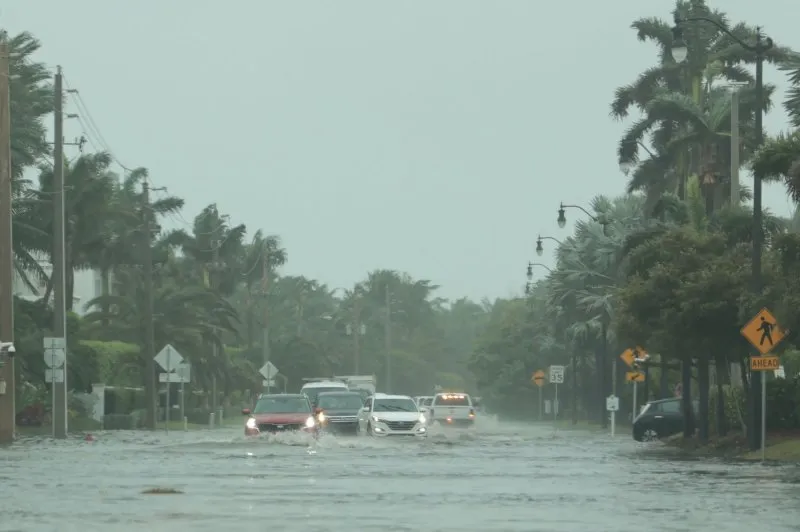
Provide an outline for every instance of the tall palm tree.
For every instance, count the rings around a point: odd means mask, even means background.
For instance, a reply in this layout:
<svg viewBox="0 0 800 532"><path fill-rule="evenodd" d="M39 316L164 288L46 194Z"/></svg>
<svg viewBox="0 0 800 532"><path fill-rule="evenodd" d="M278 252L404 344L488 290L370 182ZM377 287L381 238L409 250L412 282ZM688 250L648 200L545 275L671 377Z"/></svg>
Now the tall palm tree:
<svg viewBox="0 0 800 532"><path fill-rule="evenodd" d="M106 240L103 228L109 216L116 176L108 170L113 160L108 153L81 155L74 162L65 162L64 177L64 229L65 241L64 256L65 278L65 303L68 311L73 309L74 275L76 269L84 269L93 266L91 258L101 252L105 246ZM43 229L49 234L53 235L53 167L41 166L39 178L39 194L42 199L40 213ZM52 283L48 284L45 300L49 298Z"/></svg>

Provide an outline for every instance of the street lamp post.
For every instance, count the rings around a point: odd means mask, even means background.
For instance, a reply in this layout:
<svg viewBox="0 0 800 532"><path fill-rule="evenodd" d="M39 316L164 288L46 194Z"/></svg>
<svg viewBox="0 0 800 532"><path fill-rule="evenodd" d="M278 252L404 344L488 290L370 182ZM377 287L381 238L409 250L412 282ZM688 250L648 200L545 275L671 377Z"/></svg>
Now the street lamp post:
<svg viewBox="0 0 800 532"><path fill-rule="evenodd" d="M561 202L558 211L557 223L560 228L564 228L566 225L565 209L572 208L579 209L595 222L601 224L604 232L609 222L605 217L599 217L592 214L580 205L566 205Z"/></svg>
<svg viewBox="0 0 800 532"><path fill-rule="evenodd" d="M558 245L562 245L562 241L552 237L538 235L536 243L536 252L538 256L543 256L543 246L542 244L543 240L550 240L555 241Z"/></svg>
<svg viewBox="0 0 800 532"><path fill-rule="evenodd" d="M549 267L541 263L529 262L526 271L526 276L528 280L525 286L525 293L530 295L532 288L533 266L541 267L547 269L551 274L554 271Z"/></svg>
<svg viewBox="0 0 800 532"><path fill-rule="evenodd" d="M687 60L689 49L683 37L683 25L694 22L710 23L746 50L755 54L755 95L756 109L755 118L756 148L760 147L764 140L763 124L764 98L763 66L766 54L774 45L772 39L763 35L760 27L756 28L755 44L748 44L736 36L722 24L716 20L706 17L690 17L682 19L676 14L674 19L672 57L678 64ZM762 215L762 175L758 172L754 172L753 199L753 223L752 280L753 290L757 297L762 292L762 280L761 269L763 242ZM761 425L761 414L762 372L751 372L750 381L750 397L748 441L752 450L760 449L761 435L758 429Z"/></svg>

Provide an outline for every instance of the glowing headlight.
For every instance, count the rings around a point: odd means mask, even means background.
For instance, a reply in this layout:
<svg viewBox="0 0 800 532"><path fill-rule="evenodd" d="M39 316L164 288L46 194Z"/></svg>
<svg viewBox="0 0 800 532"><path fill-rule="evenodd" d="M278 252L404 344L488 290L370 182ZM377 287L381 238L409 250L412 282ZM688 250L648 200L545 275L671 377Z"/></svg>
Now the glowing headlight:
<svg viewBox="0 0 800 532"><path fill-rule="evenodd" d="M254 429L257 428L256 420L253 418L249 418L246 422L246 428L250 429Z"/></svg>
<svg viewBox="0 0 800 532"><path fill-rule="evenodd" d="M324 422L326 418L323 411L318 414L318 419L320 422Z"/></svg>
<svg viewBox="0 0 800 532"><path fill-rule="evenodd" d="M425 418L424 414L420 414L418 421L419 423L424 424L426 423L426 416Z"/></svg>
<svg viewBox="0 0 800 532"><path fill-rule="evenodd" d="M308 428L312 428L315 426L315 422L313 417L308 417L304 425Z"/></svg>

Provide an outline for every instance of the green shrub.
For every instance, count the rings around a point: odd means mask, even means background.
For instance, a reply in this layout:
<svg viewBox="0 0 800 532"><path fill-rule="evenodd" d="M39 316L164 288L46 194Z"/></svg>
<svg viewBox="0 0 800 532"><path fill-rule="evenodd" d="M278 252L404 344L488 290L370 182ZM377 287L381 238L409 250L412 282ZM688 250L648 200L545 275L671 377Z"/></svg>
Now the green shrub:
<svg viewBox="0 0 800 532"><path fill-rule="evenodd" d="M136 428L135 423L134 416L123 414L108 414L104 416L103 426L105 430L132 430Z"/></svg>

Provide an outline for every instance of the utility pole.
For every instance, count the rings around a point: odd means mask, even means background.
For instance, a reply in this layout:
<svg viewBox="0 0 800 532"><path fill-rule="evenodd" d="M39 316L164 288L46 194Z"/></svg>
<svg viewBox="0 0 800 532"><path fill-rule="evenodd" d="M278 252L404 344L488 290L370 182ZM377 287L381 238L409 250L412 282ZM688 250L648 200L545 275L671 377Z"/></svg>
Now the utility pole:
<svg viewBox="0 0 800 532"><path fill-rule="evenodd" d="M211 289L215 289L217 273L219 270L219 249L220 243L215 237L211 239L212 253L212 258L211 275L209 282ZM212 374L212 402L211 407L214 414L215 420L218 418L218 398L216 373ZM216 341L212 341L212 355L214 363L216 363L218 356L218 347ZM216 327L214 327L214 331L216 334Z"/></svg>
<svg viewBox="0 0 800 532"><path fill-rule="evenodd" d="M740 204L740 194L739 190L740 186L739 176L740 162L740 142L739 138L740 134L739 119L739 97L738 88L734 87L731 93L731 140L730 175L730 204L735 207Z"/></svg>
<svg viewBox="0 0 800 532"><path fill-rule="evenodd" d="M269 309L268 302L269 276L269 252L266 240L261 244L264 246L262 250L262 286L261 288L263 300L263 320L264 320L262 332L262 356L264 364L270 362L269 325ZM266 393L269 394L271 389L271 383L268 379L266 387Z"/></svg>
<svg viewBox="0 0 800 532"><path fill-rule="evenodd" d="M360 337L362 333L361 312L361 303L359 295L356 294L356 299L354 302L353 321L353 325L354 359L354 375L360 375Z"/></svg>
<svg viewBox="0 0 800 532"><path fill-rule="evenodd" d="M68 429L67 402L67 372L69 355L67 347L66 328L66 265L65 256L64 163L63 150L64 146L63 129L63 84L62 69L58 65L54 85L54 161L53 200L53 252L52 261L53 269L51 275L53 287L53 337L63 339L65 357L62 372L53 367L52 375L51 392L53 396L53 437L60 439L66 438Z"/></svg>
<svg viewBox="0 0 800 532"><path fill-rule="evenodd" d="M386 360L386 393L392 393L392 382L391 353L392 349L391 326L391 296L389 284L387 283L385 290L385 308L386 312L385 319L385 338Z"/></svg>
<svg viewBox="0 0 800 532"><path fill-rule="evenodd" d="M152 214L150 200L150 190L149 183L145 180L143 184L143 204L142 208L143 224L143 254L144 286L146 298L146 306L144 310L145 332L145 387L147 411L146 416L146 425L148 429L155 430L157 421L156 372L155 361L154 310L153 264L152 249Z"/></svg>
<svg viewBox="0 0 800 532"><path fill-rule="evenodd" d="M11 132L10 107L10 87L9 50L7 42L0 40L0 342L13 342L13 279L12 224L11 152L10 145ZM0 444L12 443L15 435L15 379L14 358L0 356L0 381L5 382L5 393L0 395Z"/></svg>

